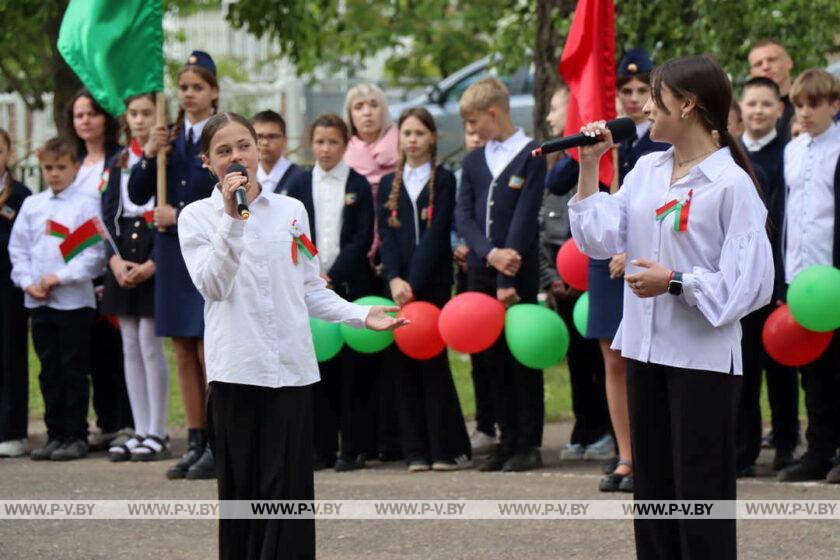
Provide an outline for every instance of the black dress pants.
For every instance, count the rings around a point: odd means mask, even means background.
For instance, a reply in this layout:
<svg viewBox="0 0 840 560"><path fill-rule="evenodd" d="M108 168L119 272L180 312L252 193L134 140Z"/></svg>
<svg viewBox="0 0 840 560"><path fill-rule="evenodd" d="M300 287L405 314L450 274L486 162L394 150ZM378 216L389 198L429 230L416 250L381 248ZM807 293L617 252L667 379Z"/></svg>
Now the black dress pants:
<svg viewBox="0 0 840 560"><path fill-rule="evenodd" d="M628 363L628 396L631 425L632 454L634 475L634 499L639 500L736 500L735 443L735 422L741 381L740 376L644 363L630 359ZM637 558L641 560L729 560L737 557L736 520L682 519L678 520L636 519L634 524Z"/></svg>
<svg viewBox="0 0 840 560"><path fill-rule="evenodd" d="M88 373L90 361L90 336L94 313L93 309L60 310L47 307L38 307L31 310L31 318L33 342L42 367L39 381L45 407L44 419L49 439L63 441L86 440L89 391Z"/></svg>
<svg viewBox="0 0 840 560"><path fill-rule="evenodd" d="M10 285L1 285L0 290L0 346L0 441L26 439L28 428L28 395L29 391L28 368L27 312L24 306L23 291Z"/></svg>
<svg viewBox="0 0 840 560"><path fill-rule="evenodd" d="M515 360L509 350L503 332L497 341L487 350L473 356L492 381L494 410L500 430L500 452L507 455L541 447L544 422L544 383L543 371L528 368ZM522 303L536 303L536 285L538 278L538 262L534 254L533 258L524 257L518 277L526 278L529 283L516 287ZM484 293L496 297L496 270L488 267L469 267L468 282L470 290Z"/></svg>
<svg viewBox="0 0 840 560"><path fill-rule="evenodd" d="M570 443L586 446L596 441L612 431L606 396L604 364L598 341L594 339L587 339L580 335L573 326L573 311L576 299L556 301L556 310L570 329L570 344L567 356L567 360L570 378L572 405L575 421L570 438Z"/></svg>
<svg viewBox="0 0 840 560"><path fill-rule="evenodd" d="M737 420L737 469L745 468L754 464L760 452L763 427L760 406L760 394L762 378L762 371L765 371L771 412L771 418L774 442L777 449L793 451L796 446L799 434L798 403L798 375L795 368L780 365L767 355L761 339L764 322L776 306L772 304L755 311L741 320L742 334L743 380Z"/></svg>
<svg viewBox="0 0 840 560"><path fill-rule="evenodd" d="M314 500L312 433L312 386L273 388L213 381L209 384L207 413L210 442L216 461L219 500ZM221 519L219 523L219 558L227 560L315 559L315 519Z"/></svg>
<svg viewBox="0 0 840 560"><path fill-rule="evenodd" d="M826 351L814 362L801 368L808 419L806 434L808 449L806 453L821 461L833 458L840 444L840 338L837 331Z"/></svg>

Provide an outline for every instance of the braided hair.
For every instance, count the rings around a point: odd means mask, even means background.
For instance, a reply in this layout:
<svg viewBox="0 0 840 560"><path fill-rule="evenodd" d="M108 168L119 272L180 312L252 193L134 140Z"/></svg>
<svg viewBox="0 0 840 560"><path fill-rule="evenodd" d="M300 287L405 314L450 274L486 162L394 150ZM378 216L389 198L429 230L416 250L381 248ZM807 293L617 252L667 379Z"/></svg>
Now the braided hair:
<svg viewBox="0 0 840 560"><path fill-rule="evenodd" d="M402 184L402 176L406 158L405 152L401 147L399 160L385 207L391 212L388 221L389 227L396 228L402 227L398 217L399 195ZM405 121L411 117L415 118L435 136L437 132L435 122L431 114L424 107L414 107L403 111L398 120L398 128L401 128ZM431 225L434 207L436 168L436 157L437 145L434 141L431 146L430 160L431 170L429 184L429 201L426 218L427 226Z"/></svg>
<svg viewBox="0 0 840 560"><path fill-rule="evenodd" d="M188 71L196 74L213 89L219 90L218 81L212 72L199 65L187 64L178 72L178 79L180 80L181 76ZM183 107L179 107L177 116L174 127L170 130L170 142L175 140L181 133L185 119L185 111ZM218 113L218 97L211 102L211 116Z"/></svg>

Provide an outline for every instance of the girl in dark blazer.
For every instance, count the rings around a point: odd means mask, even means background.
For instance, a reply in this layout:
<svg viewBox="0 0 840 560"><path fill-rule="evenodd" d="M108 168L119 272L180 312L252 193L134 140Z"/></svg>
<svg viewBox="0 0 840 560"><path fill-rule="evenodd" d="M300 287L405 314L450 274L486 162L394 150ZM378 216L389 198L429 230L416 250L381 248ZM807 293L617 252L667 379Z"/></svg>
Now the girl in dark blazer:
<svg viewBox="0 0 840 560"><path fill-rule="evenodd" d="M155 278L155 307L154 312L157 336L172 337L181 393L189 430L187 451L177 463L166 472L169 479L183 478L198 479L215 478L215 467L211 450L207 444L205 409L205 385L203 338L204 325L203 316L204 302L189 276L181 253L177 225L178 216L185 206L210 195L216 180L199 159L199 140L205 124L217 110L219 95L215 64L210 56L200 51L194 51L178 75L179 114L174 127L170 131L162 124L155 126L144 149L144 156L132 170L128 186L131 202L142 205L156 194L156 156L159 149L167 150L167 199L165 205L158 205L154 211L155 238L154 242Z"/></svg>
<svg viewBox="0 0 840 560"><path fill-rule="evenodd" d="M148 93L134 96L126 101L125 130L128 147L115 156L108 167L107 184L102 194L102 214L104 223L118 251L110 244L105 245L108 266L104 283L102 312L118 318L123 345L125 380L135 425L135 434L123 444L110 446L109 453L112 461L148 461L168 458L171 454L167 430L167 414L169 371L161 338L156 336L154 320L154 273L152 214L156 198L150 197L143 206L132 203L128 196L128 182L131 168L143 157L142 146L147 143L155 117L155 94Z"/></svg>
<svg viewBox="0 0 840 560"><path fill-rule="evenodd" d="M302 202L308 214L313 243L317 245L322 276L331 288L342 297L350 301L374 292L372 273L367 263L367 252L373 240L374 219L370 185L364 177L351 169L342 159L350 136L348 128L341 118L333 114L323 114L311 124L310 144L317 163L312 170L300 174L290 186L287 195ZM338 471L355 470L364 466L364 451L374 444L364 439L372 433L372 383L381 358L377 355L364 355L345 346L337 356L319 365L321 381L314 386L315 469L334 468ZM339 431L341 435L341 450L337 457Z"/></svg>
<svg viewBox="0 0 840 560"><path fill-rule="evenodd" d="M24 200L32 193L24 185L12 179L7 163L11 155L11 139L6 131L0 127L0 457L12 457L24 455L27 450L28 408L28 377L27 316L23 302L23 292L10 281L11 265L8 252L8 244L15 218Z"/></svg>
<svg viewBox="0 0 840 560"><path fill-rule="evenodd" d="M450 236L455 206L456 184L454 175L441 166L436 166L436 127L432 116L424 108L413 108L402 112L398 122L401 159L396 171L383 177L377 197L378 227L382 242L380 252L391 297L400 306L419 299L441 307L449 300L453 281L452 254ZM449 366L447 354L444 350L429 360L415 360L398 352L394 354L398 364L393 368L402 438L403 454L411 472L430 470L449 471L472 467L470 444Z"/></svg>

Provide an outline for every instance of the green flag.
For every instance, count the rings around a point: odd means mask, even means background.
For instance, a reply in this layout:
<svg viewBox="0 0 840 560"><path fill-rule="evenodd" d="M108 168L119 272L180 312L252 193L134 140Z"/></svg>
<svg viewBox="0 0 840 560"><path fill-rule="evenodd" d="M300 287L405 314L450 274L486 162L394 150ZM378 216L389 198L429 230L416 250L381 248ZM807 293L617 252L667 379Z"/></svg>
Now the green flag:
<svg viewBox="0 0 840 560"><path fill-rule="evenodd" d="M133 95L163 90L163 57L162 0L71 0L63 18L57 44L57 48L67 63L103 108L116 117L124 113L124 100Z"/></svg>

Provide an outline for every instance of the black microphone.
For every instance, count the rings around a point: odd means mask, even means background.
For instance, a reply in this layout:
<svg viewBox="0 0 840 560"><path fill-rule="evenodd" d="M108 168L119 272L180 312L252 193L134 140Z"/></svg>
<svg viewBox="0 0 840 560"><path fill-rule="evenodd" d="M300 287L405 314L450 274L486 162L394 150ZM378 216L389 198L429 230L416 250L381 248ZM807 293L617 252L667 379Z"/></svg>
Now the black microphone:
<svg viewBox="0 0 840 560"><path fill-rule="evenodd" d="M247 201L247 193L244 185L236 189L235 194L235 198L237 206L237 211L244 220L248 219L250 214ZM227 169L226 173L230 173L239 172L248 179L248 173L246 168L242 164L232 163Z"/></svg>
<svg viewBox="0 0 840 560"><path fill-rule="evenodd" d="M550 153L582 146L593 145L603 140L602 136L589 137L582 133L578 133L573 135L554 139L544 143L538 148L532 151L532 156L537 157ZM614 143L620 143L634 136L636 131L635 123L631 118L625 117L612 120L606 122L606 127L611 131Z"/></svg>

